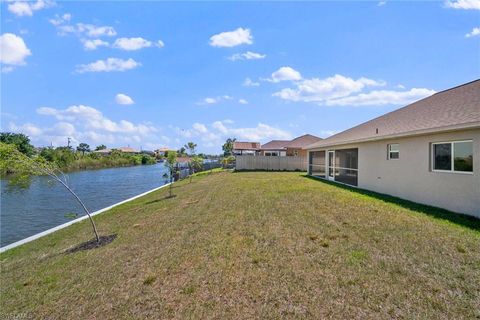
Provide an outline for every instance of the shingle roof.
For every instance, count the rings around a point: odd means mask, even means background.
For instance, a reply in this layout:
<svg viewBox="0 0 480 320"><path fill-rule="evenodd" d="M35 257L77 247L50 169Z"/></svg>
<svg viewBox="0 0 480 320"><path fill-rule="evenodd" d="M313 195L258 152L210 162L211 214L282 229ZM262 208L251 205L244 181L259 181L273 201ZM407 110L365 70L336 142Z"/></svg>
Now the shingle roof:
<svg viewBox="0 0 480 320"><path fill-rule="evenodd" d="M259 150L260 148L260 143L258 142L241 142L235 141L233 144L233 149L236 150Z"/></svg>
<svg viewBox="0 0 480 320"><path fill-rule="evenodd" d="M130 147L120 147L116 148L110 148L99 150L93 151L96 153L107 154L111 152L113 151L111 150L116 150L127 153L140 153L140 151Z"/></svg>
<svg viewBox="0 0 480 320"><path fill-rule="evenodd" d="M328 146L373 140L378 140L387 138L458 129L480 127L480 80L476 80L471 82L440 92L399 109L332 136L323 140L305 147L305 149L310 149Z"/></svg>
<svg viewBox="0 0 480 320"><path fill-rule="evenodd" d="M309 145L319 141L323 139L322 138L314 136L310 134L307 134L300 136L290 141L286 146L288 148L302 148Z"/></svg>
<svg viewBox="0 0 480 320"><path fill-rule="evenodd" d="M262 151L263 150L281 150L286 149L286 144L287 146L290 142L290 140L273 140L261 146Z"/></svg>
<svg viewBox="0 0 480 320"><path fill-rule="evenodd" d="M120 147L114 149L118 150L122 152L129 153L139 153L140 151L130 147Z"/></svg>

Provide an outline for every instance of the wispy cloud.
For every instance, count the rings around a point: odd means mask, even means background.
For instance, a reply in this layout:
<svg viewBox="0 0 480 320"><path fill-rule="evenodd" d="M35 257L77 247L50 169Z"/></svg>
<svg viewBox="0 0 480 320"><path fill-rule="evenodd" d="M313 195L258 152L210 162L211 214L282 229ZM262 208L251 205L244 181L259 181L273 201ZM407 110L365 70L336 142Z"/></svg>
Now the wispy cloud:
<svg viewBox="0 0 480 320"><path fill-rule="evenodd" d="M8 4L8 10L17 16L33 16L33 13L36 11L47 8L53 6L56 2L45 0L39 0L35 1L13 1Z"/></svg>
<svg viewBox="0 0 480 320"><path fill-rule="evenodd" d="M456 9L471 10L480 10L480 0L449 0L445 1L445 6L448 8Z"/></svg>
<svg viewBox="0 0 480 320"><path fill-rule="evenodd" d="M476 27L472 29L472 31L466 34L465 37L469 38L470 37L480 36L480 27Z"/></svg>
<svg viewBox="0 0 480 320"><path fill-rule="evenodd" d="M242 85L248 87L253 87L260 86L260 83L258 82L253 81L249 78L246 78L243 83Z"/></svg>
<svg viewBox="0 0 480 320"><path fill-rule="evenodd" d="M248 51L244 53L238 53L231 55L233 56L228 57L228 59L233 61L240 60L255 60L264 59L266 56L266 54L262 54L249 51Z"/></svg>
<svg viewBox="0 0 480 320"><path fill-rule="evenodd" d="M147 48L155 46L160 48L164 47L164 44L162 40L159 40L155 42L150 41L140 37L134 37L130 38L117 38L113 44L113 47L127 51L132 51L139 50L143 48Z"/></svg>
<svg viewBox="0 0 480 320"><path fill-rule="evenodd" d="M268 81L276 83L283 81L294 81L301 80L302 78L301 73L296 70L288 66L286 66L280 68L276 71L272 73L270 78L266 79Z"/></svg>
<svg viewBox="0 0 480 320"><path fill-rule="evenodd" d="M320 78L304 79L293 83L294 87L285 88L273 94L275 96L285 100L299 102L310 102L328 106L367 106L390 105L398 105L407 104L433 94L434 90L423 88L413 88L409 90L391 90L377 90L365 91L373 87L386 86L386 82L379 80L375 80L364 77L356 79L337 74L333 76L321 79Z"/></svg>
<svg viewBox="0 0 480 320"><path fill-rule="evenodd" d="M210 105L220 103L220 102L233 99L234 98L228 95L223 95L221 96L211 97L207 97L198 102L197 105Z"/></svg>
<svg viewBox="0 0 480 320"><path fill-rule="evenodd" d="M121 93L120 93L115 96L115 101L117 104L124 105L130 105L134 104L134 100L129 96L125 94Z"/></svg>
<svg viewBox="0 0 480 320"><path fill-rule="evenodd" d="M81 64L76 67L76 73L99 72L111 72L116 71L121 72L133 69L142 65L138 62L131 58L125 60L117 58L108 58L104 60L98 60L94 62L87 64Z"/></svg>
<svg viewBox="0 0 480 320"><path fill-rule="evenodd" d="M82 42L83 45L85 50L95 50L99 47L108 47L109 45L109 43L100 39L83 39Z"/></svg>
<svg viewBox="0 0 480 320"><path fill-rule="evenodd" d="M242 28L238 28L233 31L223 32L213 35L210 39L210 45L214 47L232 47L244 44L253 44L253 37L251 33L250 29Z"/></svg>
<svg viewBox="0 0 480 320"><path fill-rule="evenodd" d="M102 112L95 108L83 105L74 105L63 109L47 107L38 108L36 112L40 115L51 118L57 121L52 125L43 127L30 123L21 124L10 122L8 126L9 130L16 132L21 132L26 134L36 143L47 145L51 143L55 145L64 145L68 136L76 142L119 144L142 143L153 137L153 140L158 139L163 140L161 136L157 137L158 129L154 126L148 123L135 123L125 120L115 121L105 116Z"/></svg>

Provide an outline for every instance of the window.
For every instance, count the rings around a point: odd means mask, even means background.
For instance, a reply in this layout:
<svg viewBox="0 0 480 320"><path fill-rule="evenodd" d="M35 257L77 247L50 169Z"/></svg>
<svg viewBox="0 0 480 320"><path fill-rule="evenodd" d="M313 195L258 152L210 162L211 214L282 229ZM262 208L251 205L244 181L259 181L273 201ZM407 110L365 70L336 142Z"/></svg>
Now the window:
<svg viewBox="0 0 480 320"><path fill-rule="evenodd" d="M391 159L399 159L399 144L388 144L388 157L386 157L390 160Z"/></svg>
<svg viewBox="0 0 480 320"><path fill-rule="evenodd" d="M473 172L473 145L472 141L457 141L453 142L432 143L432 160L433 162L432 167L434 171L468 172Z"/></svg>

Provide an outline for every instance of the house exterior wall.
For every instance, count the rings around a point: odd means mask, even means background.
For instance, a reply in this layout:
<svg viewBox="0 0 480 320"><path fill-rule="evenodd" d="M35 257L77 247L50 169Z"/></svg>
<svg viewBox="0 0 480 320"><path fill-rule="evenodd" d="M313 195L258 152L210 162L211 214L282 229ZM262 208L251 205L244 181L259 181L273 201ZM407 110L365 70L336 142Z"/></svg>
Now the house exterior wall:
<svg viewBox="0 0 480 320"><path fill-rule="evenodd" d="M369 142L325 148L313 149L308 151L358 148L358 187L361 188L395 196L416 202L443 208L456 212L469 214L480 218L480 129L459 131ZM431 143L440 142L458 141L459 140L473 140L473 174L468 173L436 172L431 170ZM399 159L387 159L387 145L399 143L400 153Z"/></svg>
<svg viewBox="0 0 480 320"><path fill-rule="evenodd" d="M297 148L287 148L286 155L289 156L295 156L295 151L297 154L297 156L306 157L308 155L308 151L303 149Z"/></svg>
<svg viewBox="0 0 480 320"><path fill-rule="evenodd" d="M253 150L237 149L233 149L232 152L235 155L255 155L259 154L259 151Z"/></svg>
<svg viewBox="0 0 480 320"><path fill-rule="evenodd" d="M261 156L271 156L273 152L275 154L272 156L285 156L287 155L285 150L261 150L260 153Z"/></svg>

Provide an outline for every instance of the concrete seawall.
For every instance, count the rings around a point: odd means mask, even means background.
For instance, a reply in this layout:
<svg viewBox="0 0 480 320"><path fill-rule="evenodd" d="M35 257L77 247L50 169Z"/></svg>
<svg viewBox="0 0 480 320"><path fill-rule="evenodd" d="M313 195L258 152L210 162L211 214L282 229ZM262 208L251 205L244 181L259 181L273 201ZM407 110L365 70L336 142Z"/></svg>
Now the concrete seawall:
<svg viewBox="0 0 480 320"><path fill-rule="evenodd" d="M0 254L6 251L19 246L37 239L67 227L78 222L88 219L88 215L84 215L84 216L44 231L26 238L10 244L0 248ZM112 205L91 213L91 217L107 211L115 207L125 203L136 199L163 188L170 185L170 183L164 185L150 190L135 196L114 204Z"/></svg>

